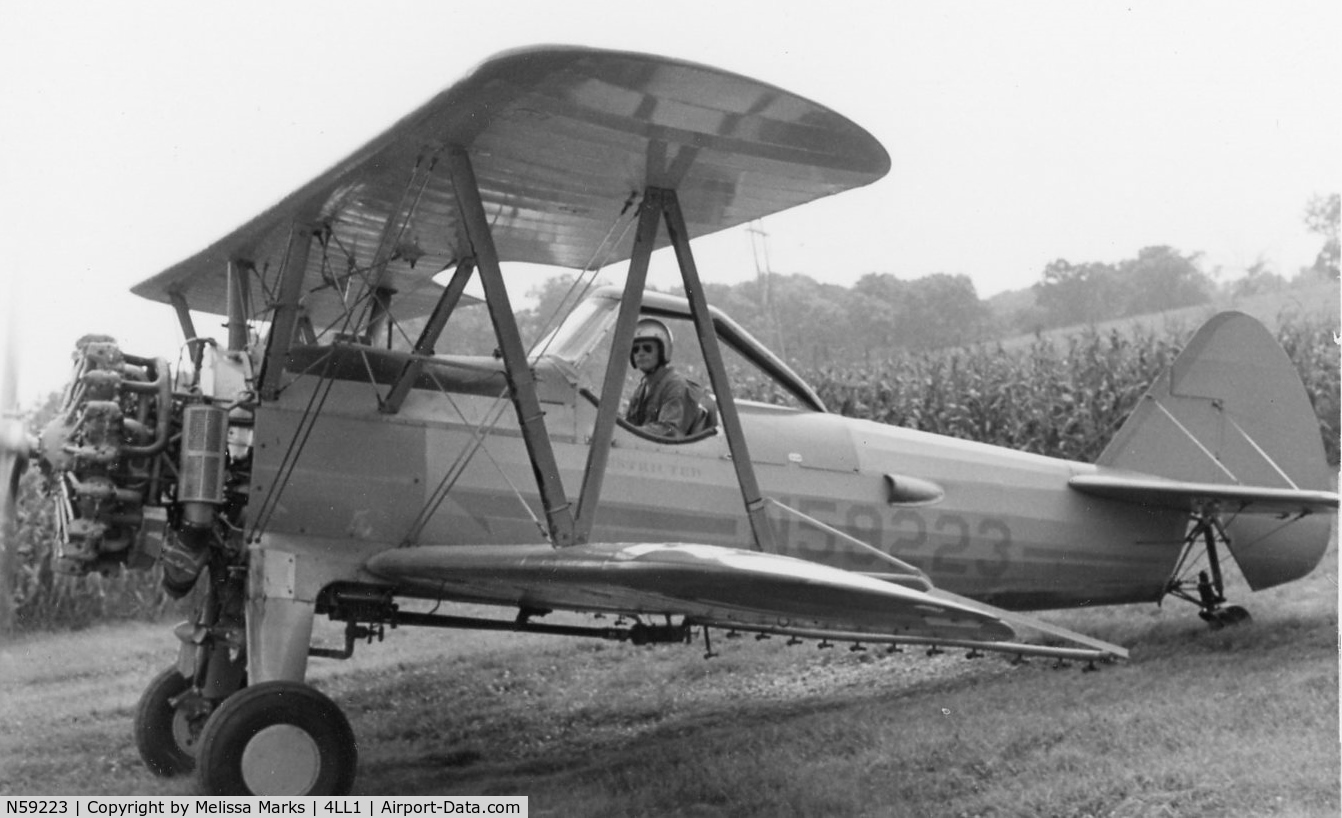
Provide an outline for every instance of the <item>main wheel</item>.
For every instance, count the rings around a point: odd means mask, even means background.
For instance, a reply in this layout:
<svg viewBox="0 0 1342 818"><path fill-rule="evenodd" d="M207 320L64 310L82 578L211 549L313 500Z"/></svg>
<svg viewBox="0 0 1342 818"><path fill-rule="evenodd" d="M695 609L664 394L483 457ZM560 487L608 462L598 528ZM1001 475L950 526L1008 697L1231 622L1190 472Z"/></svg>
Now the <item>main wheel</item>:
<svg viewBox="0 0 1342 818"><path fill-rule="evenodd" d="M349 792L356 774L357 750L353 731L343 713L328 697L302 682L272 681L246 688L225 700L208 719L198 745L197 766L198 783L202 793L210 795L341 795Z"/></svg>
<svg viewBox="0 0 1342 818"><path fill-rule="evenodd" d="M134 737L140 756L150 771L161 777L170 777L190 773L195 767L195 748L208 711L200 697L191 693L192 681L181 675L174 666L160 673L148 686L138 702L134 720Z"/></svg>

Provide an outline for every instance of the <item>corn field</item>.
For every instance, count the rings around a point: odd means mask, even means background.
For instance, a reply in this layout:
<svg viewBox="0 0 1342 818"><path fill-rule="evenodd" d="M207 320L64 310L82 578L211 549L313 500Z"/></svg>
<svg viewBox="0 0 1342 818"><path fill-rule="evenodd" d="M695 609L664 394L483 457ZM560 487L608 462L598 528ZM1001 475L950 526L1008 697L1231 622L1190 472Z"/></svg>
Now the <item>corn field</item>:
<svg viewBox="0 0 1342 818"><path fill-rule="evenodd" d="M1027 345L1007 348L999 344L899 356L862 368L830 366L803 373L831 410L845 415L1067 459L1093 462L1149 386L1180 352L1193 330L1170 329L1160 332L1139 327L1105 332L1082 330L1057 341L1040 337ZM1319 316L1282 320L1275 334L1300 374L1315 409L1328 462L1335 467L1339 461L1339 357L1332 320Z"/></svg>
<svg viewBox="0 0 1342 818"><path fill-rule="evenodd" d="M93 574L83 577L72 577L54 572L56 527L53 504L42 495L40 473L31 467L21 478L17 519L17 568L11 591L17 627L21 630L85 627L100 621L122 619L159 619L176 606L160 589L158 571L125 571L110 577Z"/></svg>
<svg viewBox="0 0 1342 818"><path fill-rule="evenodd" d="M1094 461L1151 382L1176 356L1192 331L1131 329L1123 331L1082 331L1057 341L1041 338L1021 346L986 345L946 351L902 355L861 367L832 365L802 372L831 410L851 416L1068 459ZM115 577L67 577L53 572L55 527L50 504L40 496L40 476L31 468L22 480L18 526L18 571L12 591L18 627L25 630L83 626L109 619L158 619L181 604L169 601L159 588L157 572L125 572ZM1320 316L1279 321L1277 337L1300 373L1315 408L1328 460L1335 467L1339 461L1339 359L1332 319ZM739 383L742 397L770 400L760 383L743 377Z"/></svg>

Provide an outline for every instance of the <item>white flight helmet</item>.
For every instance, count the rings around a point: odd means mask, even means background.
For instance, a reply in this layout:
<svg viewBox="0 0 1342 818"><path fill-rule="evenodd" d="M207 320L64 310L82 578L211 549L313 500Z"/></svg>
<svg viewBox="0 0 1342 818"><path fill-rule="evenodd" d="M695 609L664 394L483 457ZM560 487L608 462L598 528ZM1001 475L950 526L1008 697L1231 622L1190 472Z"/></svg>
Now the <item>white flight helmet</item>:
<svg viewBox="0 0 1342 818"><path fill-rule="evenodd" d="M660 364L665 365L671 361L673 348L673 337L668 327L662 322L656 319L644 318L637 323L633 341L636 342L642 340L655 340L659 342L662 351ZM635 366L632 345L629 358L631 366Z"/></svg>

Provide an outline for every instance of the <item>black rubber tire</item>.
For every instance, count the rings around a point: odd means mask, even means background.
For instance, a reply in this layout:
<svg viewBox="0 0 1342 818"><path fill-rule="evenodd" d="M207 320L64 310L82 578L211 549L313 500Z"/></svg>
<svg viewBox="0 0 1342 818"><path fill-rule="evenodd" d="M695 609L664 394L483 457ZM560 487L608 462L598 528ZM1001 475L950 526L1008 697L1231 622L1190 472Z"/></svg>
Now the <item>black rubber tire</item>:
<svg viewBox="0 0 1342 818"><path fill-rule="evenodd" d="M134 719L134 738L139 753L147 768L156 776L169 777L187 774L195 769L196 763L192 748L183 745L180 739L182 730L188 729L185 724L175 723L179 718L185 718L170 701L191 689L192 681L182 676L174 666L162 672L151 681L138 702Z"/></svg>
<svg viewBox="0 0 1342 818"><path fill-rule="evenodd" d="M197 782L202 795L344 795L351 790L357 769L357 747L352 727L334 701L303 682L272 681L245 688L224 701L210 717L199 740L197 760ZM276 759L294 762L294 767L279 771L273 764Z"/></svg>

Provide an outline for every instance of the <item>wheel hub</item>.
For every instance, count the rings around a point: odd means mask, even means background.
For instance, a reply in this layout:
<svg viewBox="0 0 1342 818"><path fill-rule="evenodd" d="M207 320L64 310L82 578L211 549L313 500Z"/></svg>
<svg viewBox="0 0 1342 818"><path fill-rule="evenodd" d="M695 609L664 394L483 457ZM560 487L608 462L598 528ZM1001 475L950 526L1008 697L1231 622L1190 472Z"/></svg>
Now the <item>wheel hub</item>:
<svg viewBox="0 0 1342 818"><path fill-rule="evenodd" d="M241 765L242 776L250 793L262 795L305 794L311 792L321 770L321 753L316 741L304 730L292 724L275 724L260 730L247 744L242 754Z"/></svg>

